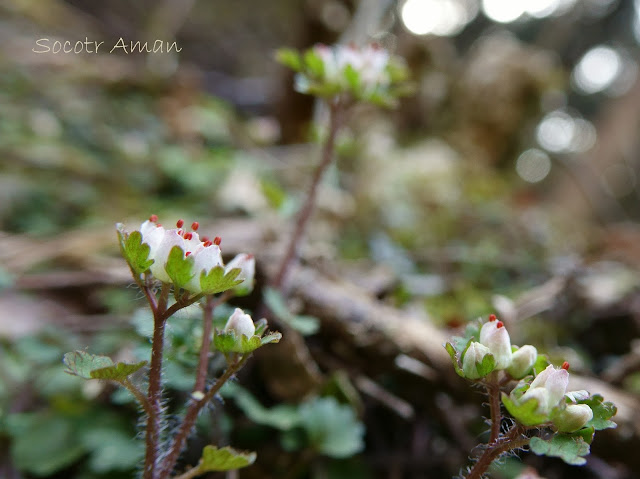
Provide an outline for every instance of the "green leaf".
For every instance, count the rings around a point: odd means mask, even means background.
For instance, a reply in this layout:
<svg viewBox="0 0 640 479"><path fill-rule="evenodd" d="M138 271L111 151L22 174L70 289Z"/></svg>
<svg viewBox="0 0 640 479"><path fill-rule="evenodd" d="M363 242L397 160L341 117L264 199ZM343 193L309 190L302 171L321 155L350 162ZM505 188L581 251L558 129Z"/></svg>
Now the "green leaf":
<svg viewBox="0 0 640 479"><path fill-rule="evenodd" d="M248 391L237 384L227 382L222 389L221 394L225 397L232 397L236 404L249 419L257 424L268 426L282 431L286 431L300 425L300 415L297 406L281 404L270 408L266 408Z"/></svg>
<svg viewBox="0 0 640 479"><path fill-rule="evenodd" d="M311 49L306 51L303 55L304 65L311 76L318 78L324 77L324 69L325 71L324 63L320 57Z"/></svg>
<svg viewBox="0 0 640 479"><path fill-rule="evenodd" d="M204 449L198 468L201 473L213 471L225 471L239 469L253 464L256 458L256 452L244 452L238 451L227 446L220 449L211 445L207 445Z"/></svg>
<svg viewBox="0 0 640 479"><path fill-rule="evenodd" d="M203 271L200 278L200 283L203 293L209 295L226 291L243 282L241 280L235 280L242 270L239 268L232 268L226 275L224 268L220 266L216 266L210 270L208 274Z"/></svg>
<svg viewBox="0 0 640 479"><path fill-rule="evenodd" d="M218 331L214 338L214 344L215 348L221 352L226 353L232 352L234 350L236 343L236 336L233 331L227 332L222 331Z"/></svg>
<svg viewBox="0 0 640 479"><path fill-rule="evenodd" d="M303 63L299 53L296 50L287 48L281 48L276 51L276 61L292 69L297 72L301 71L303 68Z"/></svg>
<svg viewBox="0 0 640 479"><path fill-rule="evenodd" d="M102 379L120 381L132 374L147 364L147 360L134 364L125 363L121 362L114 364L110 357L93 355L84 351L70 352L65 354L63 361L67 368L64 372L87 379Z"/></svg>
<svg viewBox="0 0 640 479"><path fill-rule="evenodd" d="M302 315L295 315L290 312L281 294L276 290L272 288L265 288L263 298L266 304L274 315L304 336L315 334L319 329L320 325L320 321L316 318L312 316Z"/></svg>
<svg viewBox="0 0 640 479"><path fill-rule="evenodd" d="M12 437L10 450L13 463L20 471L29 473L39 476L48 476L78 461L87 451L85 446L77 435L72 422L60 416L47 412L35 413L14 414L8 417L6 425L8 432Z"/></svg>
<svg viewBox="0 0 640 479"><path fill-rule="evenodd" d="M264 345L272 343L278 343L282 337L282 334L279 332L273 332L268 334L261 338L261 345Z"/></svg>
<svg viewBox="0 0 640 479"><path fill-rule="evenodd" d="M552 457L558 457L568 464L573 465L584 465L586 461L583 456L588 455L590 451L590 447L580 435L556 434L550 440L546 441L538 437L531 438L530 444L530 448L536 455L544 455Z"/></svg>
<svg viewBox="0 0 640 479"><path fill-rule="evenodd" d="M343 71L343 76L347 84L352 91L357 94L361 92L362 86L360 80L360 74L351 64L347 64Z"/></svg>
<svg viewBox="0 0 640 479"><path fill-rule="evenodd" d="M122 254L125 259L133 271L138 275L143 273L148 270L151 265L155 261L148 259L151 248L147 244L142 242L142 234L138 231L134 231L128 234L119 228L117 232L119 238Z"/></svg>
<svg viewBox="0 0 640 479"><path fill-rule="evenodd" d="M112 380L119 381L123 380L143 367L147 364L147 361L141 361L141 362L132 364L120 362L114 365L92 370L90 373L91 378L98 379Z"/></svg>
<svg viewBox="0 0 640 479"><path fill-rule="evenodd" d="M172 281L177 288L182 288L192 279L194 275L192 271L194 261L192 257L185 257L184 251L178 246L174 246L169 253L165 270Z"/></svg>
<svg viewBox="0 0 640 479"><path fill-rule="evenodd" d="M546 356L539 353L534 364L532 368L533 371L536 376L542 371L548 367L551 364Z"/></svg>
<svg viewBox="0 0 640 479"><path fill-rule="evenodd" d="M495 368L496 364L493 354L486 354L479 365L477 365L477 370L481 377L485 376L492 372Z"/></svg>
<svg viewBox="0 0 640 479"><path fill-rule="evenodd" d="M365 431L362 423L358 421L352 408L346 405L340 404L332 397L314 399L303 404L300 408L301 423L307 434L312 447L317 451L330 457L339 458L348 457L360 451L364 448L363 436Z"/></svg>
<svg viewBox="0 0 640 479"><path fill-rule="evenodd" d="M446 351L448 352L451 358L453 366L457 374L462 377L465 377L464 373L459 363L456 350L452 344L450 343L446 343L445 346Z"/></svg>
<svg viewBox="0 0 640 479"><path fill-rule="evenodd" d="M591 426L596 430L600 430L618 427L615 422L610 420L617 412L617 408L612 402L603 402L603 397L597 394L585 400L578 401L578 404L587 404L593 411L593 419L587 423L587 427Z"/></svg>
<svg viewBox="0 0 640 479"><path fill-rule="evenodd" d="M91 372L95 370L108 367L114 364L111 358L105 356L93 355L85 351L76 351L72 352L69 352L64 355L63 362L67 368L64 372L87 379L92 379Z"/></svg>
<svg viewBox="0 0 640 479"><path fill-rule="evenodd" d="M537 412L538 406L539 406L538 401L534 398L532 398L520 404L519 404L506 394L502 392L502 401L509 413L520 423L526 426L533 426L542 424L550 421L546 414L541 414Z"/></svg>

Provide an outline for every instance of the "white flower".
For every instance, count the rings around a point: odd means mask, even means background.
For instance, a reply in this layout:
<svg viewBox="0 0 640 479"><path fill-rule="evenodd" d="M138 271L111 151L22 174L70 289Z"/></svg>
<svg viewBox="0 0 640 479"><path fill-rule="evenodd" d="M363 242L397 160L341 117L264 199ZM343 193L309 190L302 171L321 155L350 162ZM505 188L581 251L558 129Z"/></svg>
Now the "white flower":
<svg viewBox="0 0 640 479"><path fill-rule="evenodd" d="M233 288L240 293L246 294L250 293L253 289L255 273L255 259L253 255L242 253L237 255L228 263L225 269L225 274L226 274L233 269L237 268L242 269L236 278L238 280L242 280L242 282Z"/></svg>
<svg viewBox="0 0 640 479"><path fill-rule="evenodd" d="M225 332L234 331L237 337L245 336L250 339L255 333L255 326L250 315L244 313L243 309L236 308L233 314L229 318L224 329Z"/></svg>
<svg viewBox="0 0 640 479"><path fill-rule="evenodd" d="M515 379L520 379L529 374L537 358L537 351L535 347L531 345L525 345L512 353L511 361L511 365L507 368L507 372Z"/></svg>
<svg viewBox="0 0 640 479"><path fill-rule="evenodd" d="M512 360L512 356L510 338L508 333L502 322L497 320L492 314L489 321L482 326L480 333L480 342L488 348L494 356L496 363L496 369L505 369L509 367Z"/></svg>
<svg viewBox="0 0 640 479"><path fill-rule="evenodd" d="M472 379L477 379L483 376L478 371L478 365L482 363L482 361L486 355L492 352L485 346L480 343L474 341L469 346L465 352L462 362L462 367L465 378Z"/></svg>
<svg viewBox="0 0 640 479"><path fill-rule="evenodd" d="M536 376L530 385L529 389L524 393L520 399L521 402L525 402L534 397L538 402L538 406L537 411L541 414L549 414L563 399L567 388L569 379L568 368L568 363L564 363L562 368L556 369L553 365L549 365L546 369Z"/></svg>
<svg viewBox="0 0 640 479"><path fill-rule="evenodd" d="M593 417L593 412L587 404L569 404L562 410L555 415L553 419L553 423L560 432L573 432L578 430L585 426Z"/></svg>
<svg viewBox="0 0 640 479"><path fill-rule="evenodd" d="M207 274L217 266L224 267L219 245L221 240L217 237L212 241L205 237L200 238L197 231L200 225L196 222L192 223L190 232L183 228L184 220L179 220L174 229L166 229L157 223L158 217L153 215L139 227L142 238L142 242L148 244L150 249L149 258L154 261L149 269L155 278L165 283L173 282L166 270L169 254L176 245L182 250L184 258L191 257L193 261L191 272L193 277L182 287L195 294L202 292L200 281L202 273Z"/></svg>
<svg viewBox="0 0 640 479"><path fill-rule="evenodd" d="M390 82L390 77L387 72L390 56L386 50L376 45L368 45L361 48L351 45L337 45L330 47L323 45L315 45L314 52L323 61L324 69L324 78L328 82L346 86L346 80L344 76L345 69L350 65L359 75L360 81L366 90L372 90L379 86L387 86Z"/></svg>

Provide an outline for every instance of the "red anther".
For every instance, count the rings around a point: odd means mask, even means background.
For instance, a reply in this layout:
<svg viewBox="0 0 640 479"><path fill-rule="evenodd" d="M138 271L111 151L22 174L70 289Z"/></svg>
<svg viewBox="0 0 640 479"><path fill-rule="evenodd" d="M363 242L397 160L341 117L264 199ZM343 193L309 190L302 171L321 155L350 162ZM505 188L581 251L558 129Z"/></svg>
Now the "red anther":
<svg viewBox="0 0 640 479"><path fill-rule="evenodd" d="M201 239L202 242L207 243L205 242L210 242L210 241L209 237L205 236L204 235Z"/></svg>
<svg viewBox="0 0 640 479"><path fill-rule="evenodd" d="M254 255L252 254L247 254L247 259L249 259L249 260L254 258Z"/></svg>
<svg viewBox="0 0 640 479"><path fill-rule="evenodd" d="M488 319L490 320L488 321L495 321L497 318L495 314L490 314Z"/></svg>
<svg viewBox="0 0 640 479"><path fill-rule="evenodd" d="M158 216L154 214L153 214L149 217L149 221L152 222L156 222L158 220Z"/></svg>
<svg viewBox="0 0 640 479"><path fill-rule="evenodd" d="M193 231L197 231L199 227L199 223L197 222L193 222L191 225L191 227Z"/></svg>
<svg viewBox="0 0 640 479"><path fill-rule="evenodd" d="M179 228L177 232L180 236L184 236L184 230L180 229Z"/></svg>
<svg viewBox="0 0 640 479"><path fill-rule="evenodd" d="M562 369L567 370L569 370L570 364L569 366L569 362L565 361L562 365Z"/></svg>
<svg viewBox="0 0 640 479"><path fill-rule="evenodd" d="M185 254L185 257L187 257L193 253L189 251L188 250Z"/></svg>
<svg viewBox="0 0 640 479"><path fill-rule="evenodd" d="M182 228L182 227L184 224L184 220L180 219L179 219L176 224L177 228Z"/></svg>
<svg viewBox="0 0 640 479"><path fill-rule="evenodd" d="M219 246L221 243L222 239L220 237L216 236L213 241L213 243Z"/></svg>
<svg viewBox="0 0 640 479"><path fill-rule="evenodd" d="M189 240L191 240L193 237L193 233L189 232L188 232L184 234L184 239Z"/></svg>
<svg viewBox="0 0 640 479"><path fill-rule="evenodd" d="M212 241L208 240L204 242L203 245L205 247L211 246L213 243Z"/></svg>
<svg viewBox="0 0 640 479"><path fill-rule="evenodd" d="M157 226L155 227L160 227L163 225L159 223L155 225Z"/></svg>
<svg viewBox="0 0 640 479"><path fill-rule="evenodd" d="M502 321L498 321L496 325L497 328L501 328L504 327L504 323Z"/></svg>

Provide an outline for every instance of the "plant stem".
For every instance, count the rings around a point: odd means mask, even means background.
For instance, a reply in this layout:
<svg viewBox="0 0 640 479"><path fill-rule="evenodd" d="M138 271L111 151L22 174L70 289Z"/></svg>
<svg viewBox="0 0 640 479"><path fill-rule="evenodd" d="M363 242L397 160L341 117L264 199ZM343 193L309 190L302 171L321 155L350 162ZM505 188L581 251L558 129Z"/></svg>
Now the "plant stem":
<svg viewBox="0 0 640 479"><path fill-rule="evenodd" d="M486 385L489 398L491 429L489 444L493 444L498 439L500 432L500 428L502 417L500 406L500 390L496 374L497 373L493 372L489 375Z"/></svg>
<svg viewBox="0 0 640 479"><path fill-rule="evenodd" d="M494 442L488 444L482 455L475 464L465 479L481 479L483 475L495 459L496 459L503 453L526 445L530 442L530 437L522 436L525 430L522 426L515 425L506 436L498 439Z"/></svg>
<svg viewBox="0 0 640 479"><path fill-rule="evenodd" d="M201 299L205 295L201 294L197 294L197 295L187 299L180 298L180 300L176 302L164 312L164 318L167 319L178 311L195 303Z"/></svg>
<svg viewBox="0 0 640 479"><path fill-rule="evenodd" d="M128 377L127 377L122 380L117 382L120 384L131 392L143 408L148 417L153 413L149 402L146 396L132 383Z"/></svg>
<svg viewBox="0 0 640 479"><path fill-rule="evenodd" d="M203 333L201 346L199 356L199 361L197 369L195 385L194 384L193 393L197 392L204 391L208 369L209 352L212 339L213 319L213 311L216 305L214 296L208 296L203 309Z"/></svg>
<svg viewBox="0 0 640 479"><path fill-rule="evenodd" d="M175 477L174 479L191 479L201 474L200 467L201 466L195 466L184 473L180 475Z"/></svg>
<svg viewBox="0 0 640 479"><path fill-rule="evenodd" d="M192 397L188 408L184 418L175 436L168 453L162 464L160 475L157 479L165 479L169 477L185 444L189 434L193 427L200 411L219 391L224 384L239 370L240 370L250 356L250 354L245 354L240 360L230 364L223 374L216 381L214 385L210 388L202 399L198 400Z"/></svg>
<svg viewBox="0 0 640 479"><path fill-rule="evenodd" d="M316 200L318 186L326 170L333 160L336 136L340 126L342 104L338 101L329 103L329 129L327 138L322 150L322 158L313 175L310 187L305 201L301 209L298 214L293 232L277 273L272 282L272 287L277 290L281 291L285 285L289 271L295 260L307 224L311 216Z"/></svg>
<svg viewBox="0 0 640 479"><path fill-rule="evenodd" d="M154 320L154 326L149 376L149 382L147 399L149 407L147 420L145 465L143 475L143 479L156 479L155 469L159 443L159 439L162 411L162 360L166 319L165 315L170 288L169 284L163 283L156 306L153 310Z"/></svg>

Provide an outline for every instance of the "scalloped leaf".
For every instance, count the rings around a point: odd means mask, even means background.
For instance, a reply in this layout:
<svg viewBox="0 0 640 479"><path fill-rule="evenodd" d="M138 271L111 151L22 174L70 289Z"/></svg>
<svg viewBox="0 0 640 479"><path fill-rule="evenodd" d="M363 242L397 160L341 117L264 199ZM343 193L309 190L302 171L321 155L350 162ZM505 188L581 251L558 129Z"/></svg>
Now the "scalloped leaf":
<svg viewBox="0 0 640 479"><path fill-rule="evenodd" d="M264 345L272 343L278 343L282 337L282 334L279 332L272 332L268 334L261 338L261 345Z"/></svg>
<svg viewBox="0 0 640 479"><path fill-rule="evenodd" d="M224 353L234 352L244 354L250 353L263 345L261 338L255 334L249 338L243 334L239 339L234 331L222 332L217 333L214 343L215 347L220 351Z"/></svg>
<svg viewBox="0 0 640 479"><path fill-rule="evenodd" d="M578 404L587 404L593 411L593 419L587 423L587 427L591 426L596 430L601 430L611 428L616 428L617 424L613 421L609 420L617 413L617 407L611 402L603 402L603 396L596 394L585 400L578 401Z"/></svg>
<svg viewBox="0 0 640 479"><path fill-rule="evenodd" d="M319 78L323 77L325 69L324 63L322 59L316 53L313 49L311 49L304 52L303 57L304 65L309 74L315 77Z"/></svg>
<svg viewBox="0 0 640 479"><path fill-rule="evenodd" d="M65 372L69 374L78 376L85 379L92 379L91 373L95 370L109 367L114 365L112 359L106 356L94 355L84 351L75 351L66 353L63 358L63 362L66 367Z"/></svg>
<svg viewBox="0 0 640 479"><path fill-rule="evenodd" d="M476 366L478 373L481 377L484 377L490 373L494 370L496 366L496 362L493 354L488 354L483 357L482 361L478 364Z"/></svg>
<svg viewBox="0 0 640 479"><path fill-rule="evenodd" d="M117 230L117 234L119 239L122 255L134 273L139 275L147 271L154 261L149 258L150 248L147 244L142 242L142 234L138 231L134 231L128 234L119 227Z"/></svg>
<svg viewBox="0 0 640 479"><path fill-rule="evenodd" d="M552 457L558 457L568 464L573 465L582 465L586 463L584 457L590 453L590 448L588 443L584 441L583 437L579 435L556 434L549 440L544 440L538 437L532 437L529 445L531 451L538 455L544 455Z"/></svg>
<svg viewBox="0 0 640 479"><path fill-rule="evenodd" d="M276 61L292 69L297 72L301 71L304 67L302 59L298 51L288 48L281 48L276 51Z"/></svg>
<svg viewBox="0 0 640 479"><path fill-rule="evenodd" d="M533 398L519 404L506 394L502 392L502 401L509 413L520 423L526 426L534 426L542 424L549 421L548 415L538 413L537 410L539 405L537 400Z"/></svg>
<svg viewBox="0 0 640 479"><path fill-rule="evenodd" d="M461 377L465 377L464 373L459 363L456 350L452 343L445 343L445 348L451 358L452 363L455 370L457 374Z"/></svg>
<svg viewBox="0 0 640 479"><path fill-rule="evenodd" d="M239 268L234 268L225 274L225 269L220 266L216 266L209 271L209 273L202 272L200 278L200 284L203 293L208 295L220 293L229 290L243 282L243 280L238 280L236 279L242 270Z"/></svg>
<svg viewBox="0 0 640 479"><path fill-rule="evenodd" d="M165 269L169 277L177 288L181 288L189 282L194 275L192 272L194 261L192 257L185 257L185 252L178 246L174 246L169 253Z"/></svg>
<svg viewBox="0 0 640 479"><path fill-rule="evenodd" d="M90 373L91 378L95 379L99 379L119 381L123 380L143 367L147 364L147 361L142 361L138 363L127 363L119 362L114 365L92 370Z"/></svg>
<svg viewBox="0 0 640 479"><path fill-rule="evenodd" d="M227 446L220 449L211 445L206 445L203 451L202 457L198 466L199 473L218 471L225 471L238 469L246 467L254 463L256 456L256 452L249 452L239 451Z"/></svg>

